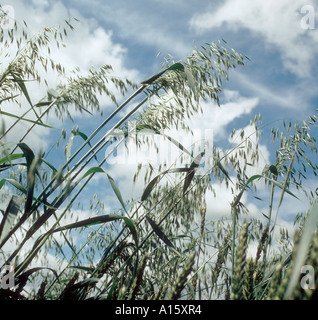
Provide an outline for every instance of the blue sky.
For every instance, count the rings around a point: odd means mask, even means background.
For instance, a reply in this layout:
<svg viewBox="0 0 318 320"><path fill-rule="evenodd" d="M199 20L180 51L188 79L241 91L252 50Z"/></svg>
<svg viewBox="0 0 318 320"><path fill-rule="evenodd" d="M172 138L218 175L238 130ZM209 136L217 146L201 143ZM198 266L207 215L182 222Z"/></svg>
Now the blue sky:
<svg viewBox="0 0 318 320"><path fill-rule="evenodd" d="M246 65L230 72L230 80L224 83L224 93L220 96L222 104L219 110L212 101L203 105L204 115L196 117L189 122L193 129L204 128L213 130L215 142L228 144L230 134L233 128L239 129L246 127L255 114L261 113L264 124L270 123L265 129L263 140L259 141L262 158L258 170L274 159L274 151L269 134L272 126L279 126L281 120L292 121L304 119L316 110L318 101L317 84L318 24L318 4L308 0L288 1L234 0L218 1L168 0L104 1L98 0L86 1L14 0L7 3L13 7L17 21L27 20L31 34L46 26L55 26L69 17L77 17L81 23L74 23L75 31L66 38L66 48L57 52L53 52L52 56L70 69L79 66L84 73L92 65L99 67L105 64L113 65L114 74L123 78L128 78L138 83L159 70L164 57L171 53L178 60L190 55L195 46L199 47L206 42L216 42L220 39L225 39L229 47L249 57L251 61L246 60ZM143 184L132 186L132 168L128 166L114 165L109 169L124 194L131 194L138 199L143 189ZM233 196L224 186L216 186L219 197L217 202L208 199L210 217L219 217L226 213ZM74 118L87 135L102 120L99 115L94 118L78 116ZM54 143L49 134L40 128L37 133L30 137L29 143L34 146ZM305 21L314 29L306 29L301 23L307 13L301 13L302 8L307 5L313 9L314 16ZM293 214L298 210L307 209L302 202L298 203L291 201L286 204L286 209ZM102 103L105 115L114 107L106 98ZM289 215L281 216L281 224L288 226ZM52 75L48 83L53 87L58 83ZM260 213L251 202L250 208L256 216ZM317 180L309 179L308 186L314 186ZM40 97L46 94L43 88L36 94ZM317 134L317 130L313 130L313 134Z"/></svg>

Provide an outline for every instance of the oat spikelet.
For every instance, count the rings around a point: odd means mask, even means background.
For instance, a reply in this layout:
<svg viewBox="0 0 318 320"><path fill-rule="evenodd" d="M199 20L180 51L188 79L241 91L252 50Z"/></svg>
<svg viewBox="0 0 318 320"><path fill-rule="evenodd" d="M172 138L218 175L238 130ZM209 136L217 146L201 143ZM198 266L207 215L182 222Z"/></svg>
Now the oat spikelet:
<svg viewBox="0 0 318 320"><path fill-rule="evenodd" d="M259 261L260 257L261 254L265 247L265 242L268 236L269 226L269 224L267 224L263 231L260 241L257 248L256 258L256 262Z"/></svg>
<svg viewBox="0 0 318 320"><path fill-rule="evenodd" d="M205 200L202 208L201 211L201 216L200 233L200 239L202 239L204 234L205 223L206 211L206 203Z"/></svg>
<svg viewBox="0 0 318 320"><path fill-rule="evenodd" d="M66 285L59 298L59 300L69 300L73 298L73 296L74 292L71 290L75 283L78 279L79 278L79 274L80 273L76 272L75 273L70 280L67 285Z"/></svg>
<svg viewBox="0 0 318 320"><path fill-rule="evenodd" d="M244 290L244 299L247 300L253 300L254 281L253 277L254 273L254 263L252 258L251 256L248 260L247 265L245 277Z"/></svg>
<svg viewBox="0 0 318 320"><path fill-rule="evenodd" d="M229 235L226 235L224 238L221 246L218 253L217 260L216 262L214 271L212 275L212 281L213 285L215 285L218 279L221 269L225 262L227 255L229 247Z"/></svg>
<svg viewBox="0 0 318 320"><path fill-rule="evenodd" d="M168 283L164 283L166 284L162 286L160 290L158 288L158 291L154 299L155 300L164 300L169 287L169 283L167 282Z"/></svg>
<svg viewBox="0 0 318 320"><path fill-rule="evenodd" d="M101 277L105 274L107 270L111 267L118 256L122 253L123 249L127 246L127 243L128 242L124 241L116 247L110 255L106 258L105 259L98 268L97 270L96 277L100 278Z"/></svg>
<svg viewBox="0 0 318 320"><path fill-rule="evenodd" d="M118 300L126 300L126 296L127 290L128 289L124 284L119 290L118 296Z"/></svg>
<svg viewBox="0 0 318 320"><path fill-rule="evenodd" d="M263 278L263 270L262 263L258 261L257 264L255 261L255 265L254 269L255 269L253 277L254 281L254 286L257 286L262 282Z"/></svg>
<svg viewBox="0 0 318 320"><path fill-rule="evenodd" d="M279 298L279 296L277 296L278 289L280 285L282 278L282 263L278 263L273 274L272 279L270 285L270 289L266 299L269 300L278 300Z"/></svg>
<svg viewBox="0 0 318 320"><path fill-rule="evenodd" d="M191 292L191 294L189 298L191 300L195 300L196 292L196 290L198 278L197 274L195 274L192 280L193 292Z"/></svg>
<svg viewBox="0 0 318 320"><path fill-rule="evenodd" d="M188 277L192 270L194 263L195 254L191 253L187 261L186 262L183 270L179 276L176 280L174 285L169 295L168 296L168 300L176 300L180 298L182 290L183 290Z"/></svg>
<svg viewBox="0 0 318 320"><path fill-rule="evenodd" d="M231 299L234 300L241 300L244 298L243 293L243 288L245 272L246 258L247 247L248 233L248 224L244 222L239 238L239 243L236 252L235 262L234 273L232 276L232 290Z"/></svg>
<svg viewBox="0 0 318 320"><path fill-rule="evenodd" d="M146 265L148 258L147 254L146 256L143 257L140 263L140 265L137 276L135 278L131 288L128 295L128 300L134 300L138 291L140 284L142 280L143 275Z"/></svg>

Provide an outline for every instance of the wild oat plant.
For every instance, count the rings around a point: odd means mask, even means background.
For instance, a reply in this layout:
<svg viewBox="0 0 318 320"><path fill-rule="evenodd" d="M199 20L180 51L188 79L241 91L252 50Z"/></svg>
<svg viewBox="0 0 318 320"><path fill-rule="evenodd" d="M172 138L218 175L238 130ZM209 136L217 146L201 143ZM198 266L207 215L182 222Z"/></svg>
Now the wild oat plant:
<svg viewBox="0 0 318 320"><path fill-rule="evenodd" d="M163 61L161 71L137 85L131 81L112 76L112 66L106 65L98 69L91 68L86 76L81 74L78 68L69 73L51 58L52 45L56 51L61 47L68 32L73 31L76 19L65 21L65 27L47 28L30 38L26 22L16 24L11 30L1 30L0 37L1 44L0 107L12 106L13 113L1 109L0 153L2 219L0 226L0 247L2 275L0 299L44 299L48 300L69 299L80 300L93 299L245 299L250 300L273 299L312 299L316 297L316 282L310 288L301 284L301 267L308 264L317 272L317 239L316 225L318 213L315 190L304 188L304 181L309 170L317 175L317 164L313 162L317 152L315 139L310 136L310 127L315 125L317 118L314 114L301 124L284 123L281 129L272 129L273 144L276 148L276 162L268 165L256 175L248 176L248 169L257 165L260 156L257 143L242 130L238 133L233 129L232 136L236 144L223 153L220 146L207 146L195 154L166 133L166 129L182 129L189 133L193 129L186 125L186 120L201 112L201 101L210 101L220 108L219 94L230 70L243 65L248 58L227 47L227 42L206 43L183 60L175 61L171 56ZM152 136L161 136L181 151L173 165L144 166L138 165L134 180L144 178L145 188L139 197L128 202L124 200L115 178L108 173L107 160L116 149L127 142L130 132L149 130L154 134L137 138L137 154L145 146L156 145ZM282 228L277 242L277 217L283 201L288 197L296 197L295 190L302 191L312 205L307 212L299 213L296 219L298 230L293 238ZM223 183L233 192L233 200L228 209L229 215L219 220L207 214L206 195L215 193L213 186L216 182ZM258 219L252 218L242 201L244 193L254 195L259 180L265 181L269 191L268 211ZM96 193L87 202L91 180L96 175L103 175L119 202L110 213ZM52 157L54 147L43 150L33 150L27 140L37 128L60 134L56 139L55 151L58 157ZM87 113L99 123L90 134L80 130L72 116L77 112ZM35 103L36 93L27 88L36 81L42 86L48 87L46 96ZM100 104L100 98L108 96L114 105L112 113L104 116ZM260 138L264 127L259 114L250 123L254 134ZM48 79L42 79L40 75L50 73L60 80L55 89L49 88ZM72 214L87 209L91 212L90 218L80 219ZM59 129L67 119L73 121L73 129ZM203 161L211 164L203 174L197 174ZM252 241L257 246L256 253L249 251ZM276 194L279 198L278 204L273 200ZM117 101L126 95L123 103ZM50 119L57 119L52 125Z"/></svg>

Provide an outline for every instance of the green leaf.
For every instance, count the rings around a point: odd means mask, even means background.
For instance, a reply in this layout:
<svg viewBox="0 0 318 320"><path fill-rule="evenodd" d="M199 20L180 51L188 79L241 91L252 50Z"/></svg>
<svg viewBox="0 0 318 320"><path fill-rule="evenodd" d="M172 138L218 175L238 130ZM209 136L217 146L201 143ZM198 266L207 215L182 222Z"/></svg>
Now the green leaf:
<svg viewBox="0 0 318 320"><path fill-rule="evenodd" d="M82 266L71 266L68 268L76 269L90 273L93 273L95 269L95 268L86 267Z"/></svg>
<svg viewBox="0 0 318 320"><path fill-rule="evenodd" d="M270 165L269 170L273 175L277 177L278 176L278 172L276 166L272 165Z"/></svg>
<svg viewBox="0 0 318 320"><path fill-rule="evenodd" d="M147 221L148 221L151 226L153 230L160 239L169 247L175 252L179 255L180 255L166 235L165 235L156 223L148 216L146 216Z"/></svg>
<svg viewBox="0 0 318 320"><path fill-rule="evenodd" d="M136 129L136 131L137 133L143 130L151 130L156 134L161 135L166 138L170 141L182 151L186 153L190 156L192 157L191 153L180 143L171 137L167 135L162 131L157 130L159 129L153 128L147 124L137 124ZM127 137L128 135L128 130L126 131L124 131L124 136Z"/></svg>
<svg viewBox="0 0 318 320"><path fill-rule="evenodd" d="M0 110L0 114L11 117L19 119L25 121L35 124L45 127L53 129L55 129L55 128L46 124L42 122L35 121L19 116L6 112Z"/></svg>
<svg viewBox="0 0 318 320"><path fill-rule="evenodd" d="M25 214L27 214L31 208L33 197L35 182L35 176L37 173L37 168L41 161L41 157L35 157L33 152L29 146L27 144L23 143L18 143L20 144L17 144L22 151L26 159L27 171L27 194L26 192L27 197L25 205Z"/></svg>
<svg viewBox="0 0 318 320"><path fill-rule="evenodd" d="M123 220L124 222L131 232L133 237L137 247L138 245L138 237L136 227L133 221L130 219L126 217L114 214L111 214L107 215L99 216L95 217L86 219L73 223L60 227L54 230L53 233L58 232L66 230L74 229L78 228L87 227L94 225L106 223L111 222L117 220Z"/></svg>
<svg viewBox="0 0 318 320"><path fill-rule="evenodd" d="M105 170L100 167L92 167L94 168L90 168L83 176L82 179L83 179L88 176L94 173L102 172L105 173L104 171Z"/></svg>
<svg viewBox="0 0 318 320"><path fill-rule="evenodd" d="M105 172L105 173L107 176L113 189L113 190L115 193L119 201L126 212L127 212L125 206L124 202L119 189L117 186L117 185L114 180L109 174Z"/></svg>
<svg viewBox="0 0 318 320"><path fill-rule="evenodd" d="M168 136L162 132L158 131L157 133L158 133L162 135L172 142L174 144L182 151L186 153L190 156L192 157L191 153L181 144L177 141L171 137L169 136Z"/></svg>
<svg viewBox="0 0 318 320"><path fill-rule="evenodd" d="M28 279L32 274L41 270L49 270L53 272L56 277L57 278L58 278L58 274L57 273L54 269L46 267L35 267L19 275L16 279L15 283L16 285L19 284L19 287L20 289L24 287Z"/></svg>
<svg viewBox="0 0 318 320"><path fill-rule="evenodd" d="M23 79L18 75L13 72L10 73L14 79L18 84L25 97L29 103L40 124L44 124L43 123L42 121L33 107L33 105L32 103Z"/></svg>
<svg viewBox="0 0 318 320"><path fill-rule="evenodd" d="M255 175L251 177L250 177L245 184L242 189L238 196L236 198L233 204L232 205L233 209L236 205L238 205L239 202L245 190L248 185L249 184L253 181L257 179L259 179L263 177L262 175Z"/></svg>
<svg viewBox="0 0 318 320"><path fill-rule="evenodd" d="M52 165L54 164L52 164L42 157L41 160L51 168L54 173L55 174L56 174L58 170Z"/></svg>
<svg viewBox="0 0 318 320"><path fill-rule="evenodd" d="M141 200L142 202L145 201L155 186L158 180L161 176L162 175L158 175L150 181L146 187L141 197Z"/></svg>
<svg viewBox="0 0 318 320"><path fill-rule="evenodd" d="M155 81L162 75L167 71L171 71L176 70L184 71L184 68L182 64L180 63L176 63L171 66L163 70L148 78L142 82L141 81L141 85L150 85Z"/></svg>
<svg viewBox="0 0 318 320"><path fill-rule="evenodd" d="M110 183L111 186L116 195L117 198L126 212L127 212L124 201L114 179L103 169L100 167L92 167L94 168L91 168L83 175L82 179L88 176L89 175L99 172L102 172L106 174Z"/></svg>
<svg viewBox="0 0 318 320"><path fill-rule="evenodd" d="M262 213L263 216L268 220L270 220L269 216L265 215L267 214Z"/></svg>
<svg viewBox="0 0 318 320"><path fill-rule="evenodd" d="M183 194L184 195L194 177L195 173L195 167L196 169L199 165L202 158L204 154L204 152L203 152L196 156L196 157L191 164L189 169L191 170L186 176L185 181L184 179Z"/></svg>
<svg viewBox="0 0 318 320"><path fill-rule="evenodd" d="M151 180L146 187L141 197L141 201L145 201L155 186L159 178L164 175L168 173L173 173L188 172L192 170L191 168L176 168L172 169L169 169L161 173Z"/></svg>
<svg viewBox="0 0 318 320"><path fill-rule="evenodd" d="M12 72L11 73L11 74L15 81L19 86L25 97L31 106L33 106L33 104L32 103L29 95L23 80L21 77L16 74Z"/></svg>
<svg viewBox="0 0 318 320"><path fill-rule="evenodd" d="M9 182L11 184L20 191L25 194L27 194L27 190L18 182L13 179L7 178L5 178L0 181L0 190L2 187L5 183L5 182Z"/></svg>
<svg viewBox="0 0 318 320"><path fill-rule="evenodd" d="M14 160L20 159L20 158L24 157L24 154L8 154L7 156L1 159L0 160L0 165L1 165L7 162L10 162L11 166L12 165L11 161Z"/></svg>
<svg viewBox="0 0 318 320"><path fill-rule="evenodd" d="M105 299L107 300L111 300L113 296L113 294L117 285L118 285L118 276L115 274L113 278L112 277L113 281L111 288L109 290L107 295Z"/></svg>
<svg viewBox="0 0 318 320"><path fill-rule="evenodd" d="M15 195L13 195L8 205L1 222L0 227L0 242L5 238L10 231L12 226L14 225L17 218L18 214L21 209L22 202L22 198Z"/></svg>
<svg viewBox="0 0 318 320"><path fill-rule="evenodd" d="M43 102L39 102L34 105L34 107L41 107L50 105L53 103L50 101L41 101Z"/></svg>
<svg viewBox="0 0 318 320"><path fill-rule="evenodd" d="M223 173L227 178L227 179L233 183L229 176L228 172L227 171L222 165L219 160L218 162L217 160L217 165L218 167Z"/></svg>
<svg viewBox="0 0 318 320"><path fill-rule="evenodd" d="M87 135L82 132L81 132L77 130L72 130L72 132L74 135L78 135L79 136L85 141L87 141L88 139ZM88 144L91 149L92 149L92 147L89 141L88 142ZM94 155L95 160L98 161L96 155Z"/></svg>
<svg viewBox="0 0 318 320"><path fill-rule="evenodd" d="M22 151L26 160L27 164L27 168L29 169L35 157L33 152L29 146L27 144L23 143L18 143L17 145L19 146Z"/></svg>
<svg viewBox="0 0 318 320"><path fill-rule="evenodd" d="M263 176L263 178L271 182L275 185L283 190L289 194L297 199L300 199L295 195L287 188L286 187L284 188L283 184L280 183L275 180L265 176Z"/></svg>
<svg viewBox="0 0 318 320"><path fill-rule="evenodd" d="M286 188L285 187L285 190L283 185L279 183L275 180L265 176L261 175L255 175L251 177L250 177L245 184L242 189L238 196L237 196L235 201L232 205L232 207L235 207L239 202L243 194L243 193L248 185L249 184L253 181L257 179L263 178L271 182L275 185L282 189L284 189L286 192L291 195L297 199L298 199L290 190Z"/></svg>
<svg viewBox="0 0 318 320"><path fill-rule="evenodd" d="M93 225L105 223L110 222L121 219L125 218L124 217L114 214L109 214L111 215L106 215L94 217L86 219L73 223L60 227L54 230L54 233L66 230L84 227L88 227Z"/></svg>
<svg viewBox="0 0 318 320"><path fill-rule="evenodd" d="M35 177L38 172L37 173L37 168L40 164L41 162L41 158L40 156L36 156L38 157L34 158L30 166L30 168L28 168L27 181L27 196L25 204L25 214L29 214L32 204L33 197L35 184Z"/></svg>
<svg viewBox="0 0 318 320"><path fill-rule="evenodd" d="M166 69L166 71L171 70L175 70L184 71L185 69L182 63L178 62L176 63L175 63L171 66Z"/></svg>
<svg viewBox="0 0 318 320"><path fill-rule="evenodd" d="M168 70L166 69L164 70L159 72L143 81L142 83L141 81L141 85L150 85L162 75Z"/></svg>
<svg viewBox="0 0 318 320"><path fill-rule="evenodd" d="M114 180L105 170L100 167L92 167L94 168L90 168L83 176L82 179L88 176L89 175L96 173L101 172L106 174L108 178L113 190L122 206L125 211L126 212L127 212L124 202L119 189L116 184Z"/></svg>
<svg viewBox="0 0 318 320"><path fill-rule="evenodd" d="M92 116L94 116L94 114L81 105L80 108L81 111L85 111L87 113Z"/></svg>
<svg viewBox="0 0 318 320"><path fill-rule="evenodd" d="M184 181L183 190L183 195L185 195L186 191L188 188L190 184L194 177L195 173L194 169L186 175L186 177Z"/></svg>
<svg viewBox="0 0 318 320"><path fill-rule="evenodd" d="M138 236L136 227L133 221L133 220L130 219L126 217L122 217L122 218L124 221L126 225L130 230L130 233L131 231L133 237L136 244L136 247L138 247Z"/></svg>

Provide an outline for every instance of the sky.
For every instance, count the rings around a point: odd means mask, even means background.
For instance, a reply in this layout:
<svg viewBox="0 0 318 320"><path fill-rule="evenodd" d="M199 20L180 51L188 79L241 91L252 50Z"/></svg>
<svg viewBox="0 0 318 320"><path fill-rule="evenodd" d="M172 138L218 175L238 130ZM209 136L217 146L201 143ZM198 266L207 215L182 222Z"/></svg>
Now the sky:
<svg viewBox="0 0 318 320"><path fill-rule="evenodd" d="M309 0L267 0L227 0L223 1L163 0L108 1L94 0L90 1L8 0L4 5L10 5L13 9L14 19L20 23L25 19L32 35L45 26L55 26L62 23L65 19L75 17L81 21L74 23L75 30L69 33L65 41L66 47L52 53L52 57L71 70L78 66L84 74L91 66L100 67L106 64L112 65L114 75L123 78L127 78L138 83L160 70L164 58L171 54L177 61L191 54L192 50L208 42L216 42L221 39L225 39L229 47L249 57L251 61L246 60L246 65L229 72L229 81L224 82L220 108L213 102L202 102L203 115L195 115L188 123L193 130L209 130L213 132L213 141L221 147L230 144L230 134L233 128L249 130L248 123L259 112L265 125L263 137L258 142L261 155L260 162L251 174L260 173L264 166L274 161L275 151L269 133L272 126L281 126L283 120L290 121L301 121L313 113L317 107L318 97L317 89L318 19L318 4ZM127 165L115 162L109 164L109 172L115 180L123 194L138 200L145 186L140 182L134 185L132 181L136 164ZM215 183L217 198L207 194L207 214L210 219L217 219L229 213L233 194L223 186ZM291 217L300 211L308 209L308 203L291 199L286 204L278 220L280 225L292 228ZM55 135L39 127L27 142L34 147L47 147L54 143ZM75 115L74 120L87 135L104 119L99 116ZM252 202L247 203L252 216L259 217L265 212L268 202L264 201L260 209ZM101 98L104 115L112 111L114 106L109 100ZM45 88L30 84L30 88L38 98L45 95ZM117 201L110 191L102 199L113 205ZM48 79L49 85L53 87L58 84L56 78L49 74ZM107 183L104 178L96 177L94 186ZM316 186L316 181L312 177L306 183L310 187ZM260 185L260 195L268 195L268 190ZM64 160L62 156L54 154L56 162ZM154 150L144 150L144 154L153 155ZM70 126L70 122L66 121L59 127ZM57 120L52 116L48 121L53 123ZM13 131L11 139L19 133ZM313 130L313 134L317 134L317 130ZM185 142L189 142L181 135Z"/></svg>

